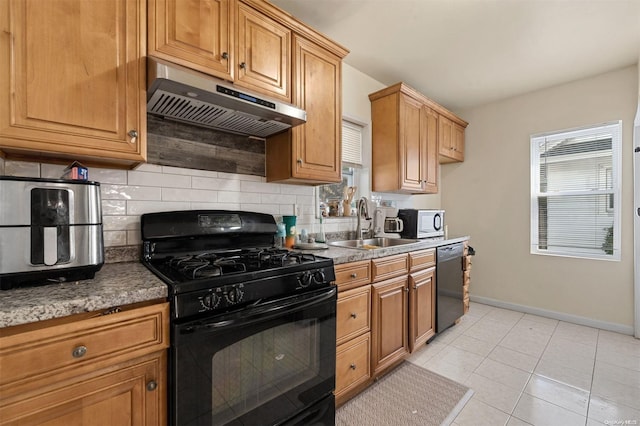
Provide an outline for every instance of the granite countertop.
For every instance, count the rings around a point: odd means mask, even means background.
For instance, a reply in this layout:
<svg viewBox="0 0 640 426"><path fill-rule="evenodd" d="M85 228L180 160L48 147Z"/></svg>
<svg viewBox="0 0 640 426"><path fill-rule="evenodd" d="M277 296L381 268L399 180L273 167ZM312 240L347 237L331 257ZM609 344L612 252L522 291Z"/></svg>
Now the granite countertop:
<svg viewBox="0 0 640 426"><path fill-rule="evenodd" d="M365 249L360 249L336 247L329 245L329 249L319 250L301 250L301 251L314 254L320 256L332 258L335 265L340 264L382 257L425 249L456 243L463 242L469 240L470 236L462 236L460 237L454 237L446 239L442 238L438 238L419 240L418 242L399 246L395 246L371 250Z"/></svg>
<svg viewBox="0 0 640 426"><path fill-rule="evenodd" d="M88 312L150 300L166 298L168 294L168 288L164 283L139 262L127 262L106 264L96 274L94 279L40 286L11 289L0 292L0 328L66 316L79 313Z"/></svg>
<svg viewBox="0 0 640 426"><path fill-rule="evenodd" d="M168 287L140 262L130 261L126 262L105 264L96 274L95 279L0 291L0 328L55 318L151 300L167 298ZM332 258L335 264L340 264L376 258L436 247L468 240L468 236L445 239L425 239L415 243L372 250L365 250L330 246L323 250L302 250L320 256Z"/></svg>

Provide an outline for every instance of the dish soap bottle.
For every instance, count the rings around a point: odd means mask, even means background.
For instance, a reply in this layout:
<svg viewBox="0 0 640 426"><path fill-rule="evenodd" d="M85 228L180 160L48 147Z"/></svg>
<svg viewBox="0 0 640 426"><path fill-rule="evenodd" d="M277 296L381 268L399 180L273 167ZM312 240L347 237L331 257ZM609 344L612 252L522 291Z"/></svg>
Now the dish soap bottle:
<svg viewBox="0 0 640 426"><path fill-rule="evenodd" d="M321 216L319 220L320 220L320 229L315 239L316 242L321 243L325 243L326 241L325 233L324 230L323 217Z"/></svg>

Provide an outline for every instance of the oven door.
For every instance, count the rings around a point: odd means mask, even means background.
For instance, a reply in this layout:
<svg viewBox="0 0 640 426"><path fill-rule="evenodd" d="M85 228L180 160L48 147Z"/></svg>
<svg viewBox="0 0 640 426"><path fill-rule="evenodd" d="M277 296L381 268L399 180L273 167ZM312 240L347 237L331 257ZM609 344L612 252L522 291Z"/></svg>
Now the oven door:
<svg viewBox="0 0 640 426"><path fill-rule="evenodd" d="M172 326L173 344L171 350L171 420L174 425L271 425L280 424L304 416L306 424L325 424L325 421L312 419L315 406L324 405L316 410L319 418L329 418L326 424L334 424L333 391L335 387L336 291L335 286L325 289L254 305L239 311Z"/></svg>

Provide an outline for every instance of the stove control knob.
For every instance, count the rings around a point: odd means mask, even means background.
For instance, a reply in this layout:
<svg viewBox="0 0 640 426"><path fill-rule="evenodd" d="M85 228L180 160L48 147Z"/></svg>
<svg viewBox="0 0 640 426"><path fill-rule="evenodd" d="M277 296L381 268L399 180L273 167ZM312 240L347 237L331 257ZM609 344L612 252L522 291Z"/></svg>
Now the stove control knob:
<svg viewBox="0 0 640 426"><path fill-rule="evenodd" d="M322 270L318 270L314 272L313 276L313 280L315 284L321 284L325 282L326 280L326 278L324 273Z"/></svg>
<svg viewBox="0 0 640 426"><path fill-rule="evenodd" d="M228 289L228 290L225 295L226 297L226 301L230 304L232 305L237 303L241 301L243 297L244 294L241 288L237 287L233 287Z"/></svg>
<svg viewBox="0 0 640 426"><path fill-rule="evenodd" d="M205 309L210 310L216 307L220 301L219 296L214 293L213 293L205 295L201 300L201 303Z"/></svg>
<svg viewBox="0 0 640 426"><path fill-rule="evenodd" d="M304 272L298 276L298 281L301 287L307 287L312 283L313 279L313 275L310 271L306 271Z"/></svg>

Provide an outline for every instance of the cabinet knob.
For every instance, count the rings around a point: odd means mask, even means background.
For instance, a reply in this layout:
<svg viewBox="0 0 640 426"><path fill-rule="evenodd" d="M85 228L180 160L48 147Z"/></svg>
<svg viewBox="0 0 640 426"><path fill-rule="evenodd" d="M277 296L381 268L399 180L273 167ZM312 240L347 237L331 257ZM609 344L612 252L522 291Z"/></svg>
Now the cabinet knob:
<svg viewBox="0 0 640 426"><path fill-rule="evenodd" d="M154 391L157 387L158 386L156 381L152 380L146 384L147 391Z"/></svg>
<svg viewBox="0 0 640 426"><path fill-rule="evenodd" d="M225 60L228 59L228 54L227 52L223 52L221 56L223 60L224 58Z"/></svg>
<svg viewBox="0 0 640 426"><path fill-rule="evenodd" d="M356 277L357 279L357 275L356 273L352 273L350 276L350 277L355 279Z"/></svg>
<svg viewBox="0 0 640 426"><path fill-rule="evenodd" d="M417 286L415 284L413 287L414 290L417 290Z"/></svg>
<svg viewBox="0 0 640 426"><path fill-rule="evenodd" d="M352 363L351 365L350 363L350 367L352 370L356 370L356 365Z"/></svg>
<svg viewBox="0 0 640 426"><path fill-rule="evenodd" d="M298 158L297 161L298 164L302 164L303 162L302 158Z"/></svg>
<svg viewBox="0 0 640 426"><path fill-rule="evenodd" d="M241 69L245 69L246 68L246 64L245 62L241 62L239 65L239 66Z"/></svg>
<svg viewBox="0 0 640 426"><path fill-rule="evenodd" d="M355 319L356 317L357 319L357 315L356 313L352 313L351 312L350 317Z"/></svg>
<svg viewBox="0 0 640 426"><path fill-rule="evenodd" d="M407 292L409 292L409 288L408 287L404 287L404 291Z"/></svg>
<svg viewBox="0 0 640 426"><path fill-rule="evenodd" d="M72 354L73 357L75 358L79 358L83 357L86 353L87 351L87 347L83 345L81 345L73 349Z"/></svg>
<svg viewBox="0 0 640 426"><path fill-rule="evenodd" d="M130 139L130 143L135 143L138 136L138 134L137 130L133 129L128 132L128 136L132 139Z"/></svg>

